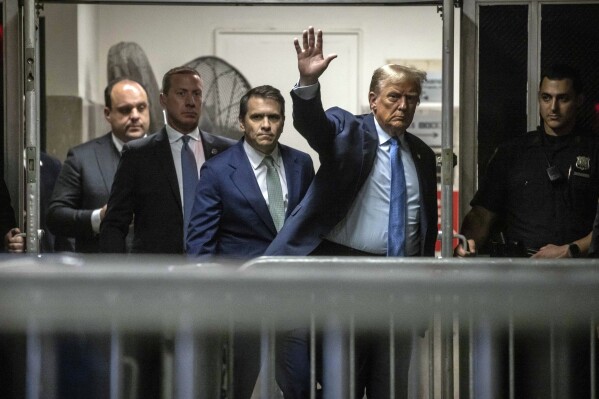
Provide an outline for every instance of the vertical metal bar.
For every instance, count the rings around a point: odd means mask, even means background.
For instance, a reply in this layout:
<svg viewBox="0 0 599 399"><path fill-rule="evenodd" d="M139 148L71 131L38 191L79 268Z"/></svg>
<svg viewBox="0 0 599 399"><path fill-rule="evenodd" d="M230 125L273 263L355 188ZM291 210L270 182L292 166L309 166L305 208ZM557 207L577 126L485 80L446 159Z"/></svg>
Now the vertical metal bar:
<svg viewBox="0 0 599 399"><path fill-rule="evenodd" d="M540 76L540 57L541 59L540 46L541 35L540 28L540 9L541 5L537 2L529 2L528 6L529 10L528 49L528 94L527 98L528 102L527 126L528 130L535 130L538 124L539 113L537 95L538 90L537 86Z"/></svg>
<svg viewBox="0 0 599 399"><path fill-rule="evenodd" d="M234 353L235 349L234 338L234 318L230 314L227 338L227 350L226 365L227 371L226 375L227 396L229 398L233 398L235 389L233 381L234 381Z"/></svg>
<svg viewBox="0 0 599 399"><path fill-rule="evenodd" d="M12 132L4 135L4 171L5 181L9 189L10 195L17 214L17 226L23 226L23 214L24 172L22 167L14 167L18 165L23 165L24 124L23 119L24 112L23 91L24 80L23 53L24 48L23 44L22 3L17 0L4 0L2 4L3 16L3 42L4 66L3 70L4 92L0 94L4 100L4 132Z"/></svg>
<svg viewBox="0 0 599 399"><path fill-rule="evenodd" d="M312 307L310 315L310 399L316 399L316 338L315 315ZM312 301L314 305L314 295L312 295Z"/></svg>
<svg viewBox="0 0 599 399"><path fill-rule="evenodd" d="M175 377L175 399L195 399L196 391L196 370L195 366L196 350L194 333L190 323L183 321L180 326L175 336L175 351L174 355ZM198 383L201 384L206 381Z"/></svg>
<svg viewBox="0 0 599 399"><path fill-rule="evenodd" d="M555 344L556 336L555 325L553 321L551 321L550 328L550 393L551 399L556 399L556 381L557 383L556 375L557 371L556 358L556 351Z"/></svg>
<svg viewBox="0 0 599 399"><path fill-rule="evenodd" d="M275 364L274 347L275 343L274 338L274 329L271 321L263 318L261 328L261 344L260 353L261 359L260 388L261 399L269 399L274 397L275 387Z"/></svg>
<svg viewBox="0 0 599 399"><path fill-rule="evenodd" d="M121 361L122 357L121 338L118 330L114 324L111 326L110 345L110 399L119 399L121 390L122 377L122 365Z"/></svg>
<svg viewBox="0 0 599 399"><path fill-rule="evenodd" d="M468 399L475 399L474 392L474 342L474 316L472 313L469 318L468 337L469 335L469 344L468 348L469 352L469 394Z"/></svg>
<svg viewBox="0 0 599 399"><path fill-rule="evenodd" d="M475 1L464 1L462 5L460 28L460 71L460 76L469 77L460 80L459 124L460 128L459 147L460 160L459 165L459 213L462 217L469 211L470 207L469 203L477 189L478 173L478 144L477 140L478 132L478 126L477 122L478 110L477 98L479 78L478 66L479 58L478 40L479 24L478 17L479 3Z"/></svg>
<svg viewBox="0 0 599 399"><path fill-rule="evenodd" d="M395 329L394 318L392 313L390 313L389 318L389 331L388 329L389 337L389 371L390 375L389 384L390 399L394 399L395 397L396 382L395 379Z"/></svg>
<svg viewBox="0 0 599 399"><path fill-rule="evenodd" d="M514 323L513 316L514 315L510 314L509 319L508 333L509 357L508 361L509 363L509 399L515 399L515 353L514 330Z"/></svg>
<svg viewBox="0 0 599 399"><path fill-rule="evenodd" d="M41 397L41 373L42 353L42 349L40 333L36 323L34 321L30 321L27 329L26 346L27 355L26 370L26 399L37 399Z"/></svg>
<svg viewBox="0 0 599 399"><path fill-rule="evenodd" d="M28 253L39 253L39 239L38 235L39 225L39 171L40 167L39 158L39 119L36 88L39 75L36 59L36 39L37 33L36 29L35 0L24 0L24 29L25 61L24 65L25 73L25 122L26 130L25 135L26 157L26 196L25 200L26 212L26 249Z"/></svg>
<svg viewBox="0 0 599 399"><path fill-rule="evenodd" d="M592 316L590 322L590 343L589 341L590 349L590 365L591 375L590 379L591 383L591 399L596 399L596 337L596 329L595 318L596 317Z"/></svg>
<svg viewBox="0 0 599 399"><path fill-rule="evenodd" d="M428 332L429 330L428 339L428 392L429 398L435 398L435 332L436 328L435 317L435 313L430 317Z"/></svg>
<svg viewBox="0 0 599 399"><path fill-rule="evenodd" d="M443 0L443 36L442 73L442 139L441 192L441 210L442 238L441 256L444 258L453 257L453 251L452 245L453 239L453 111L453 89L454 59L454 15L453 0Z"/></svg>
<svg viewBox="0 0 599 399"><path fill-rule="evenodd" d="M442 398L447 399L453 398L453 323L453 316L451 313L444 315L441 319L442 324L441 351L443 356L442 393L443 391Z"/></svg>
<svg viewBox="0 0 599 399"><path fill-rule="evenodd" d="M350 314L349 327L349 375L347 376L349 385L349 399L355 399L356 383L355 385L356 371L356 348L355 325L355 318L354 314Z"/></svg>
<svg viewBox="0 0 599 399"><path fill-rule="evenodd" d="M347 373L348 357L346 330L347 326L343 323L340 314L334 313L327 319L323 334L323 386L325 399L353 398L352 393L348 393L348 371ZM353 324L350 328L350 335L353 335ZM350 349L352 345L353 338L350 338Z"/></svg>

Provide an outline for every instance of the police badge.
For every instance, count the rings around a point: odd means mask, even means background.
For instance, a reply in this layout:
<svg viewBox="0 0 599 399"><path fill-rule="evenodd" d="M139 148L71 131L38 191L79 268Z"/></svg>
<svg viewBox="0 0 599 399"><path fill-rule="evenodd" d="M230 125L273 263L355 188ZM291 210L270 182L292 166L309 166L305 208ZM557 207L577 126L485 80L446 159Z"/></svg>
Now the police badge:
<svg viewBox="0 0 599 399"><path fill-rule="evenodd" d="M586 156L577 156L575 167L580 170L585 171L590 169L590 158Z"/></svg>

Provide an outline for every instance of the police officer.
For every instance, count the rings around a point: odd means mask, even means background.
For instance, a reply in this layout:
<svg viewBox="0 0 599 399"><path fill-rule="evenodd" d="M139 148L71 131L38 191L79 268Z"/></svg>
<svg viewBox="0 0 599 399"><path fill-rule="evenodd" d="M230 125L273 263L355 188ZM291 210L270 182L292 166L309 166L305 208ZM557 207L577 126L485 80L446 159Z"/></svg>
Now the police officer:
<svg viewBox="0 0 599 399"><path fill-rule="evenodd" d="M468 250L458 246L455 251L457 256L471 256L485 244L492 228L497 222L502 223L505 248L501 251L507 256L523 255L538 258L561 258L586 256L590 245L592 227L599 194L599 141L589 132L584 132L576 127L577 112L583 103L582 84L578 73L571 67L564 65L555 65L542 75L538 96L542 125L536 130L511 140L498 148L489 163L486 177L471 203L472 208L464 219L461 231L468 239Z"/></svg>
<svg viewBox="0 0 599 399"><path fill-rule="evenodd" d="M455 247L456 256L471 256L486 243L494 226L502 226L503 238L499 253L505 256L530 256L536 258L562 258L586 256L591 242L591 235L599 193L599 140L589 132L583 131L576 126L577 113L583 102L582 85L579 75L573 68L563 65L556 65L543 73L539 87L538 100L542 123L536 131L531 131L500 146L489 162L487 174L471 203L472 208L463 221L461 233L467 237L469 248ZM526 330L515 323L514 333L515 397L519 399L541 397L578 398L590 396L588 326L576 325L565 320L552 320L552 328L531 330L529 325ZM498 344L507 349L507 343L480 340L474 343L474 355L486 345ZM554 364L563 380L553 381L548 367ZM559 349L553 363L551 356L555 348ZM551 390L551 382L555 383L556 393ZM498 370L507 369L499 365Z"/></svg>

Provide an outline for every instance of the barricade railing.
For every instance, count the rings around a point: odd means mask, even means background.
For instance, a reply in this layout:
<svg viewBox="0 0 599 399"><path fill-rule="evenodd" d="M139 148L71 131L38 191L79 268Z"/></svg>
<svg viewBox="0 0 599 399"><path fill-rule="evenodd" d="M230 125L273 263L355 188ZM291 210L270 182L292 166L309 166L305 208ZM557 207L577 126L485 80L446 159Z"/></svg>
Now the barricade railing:
<svg viewBox="0 0 599 399"><path fill-rule="evenodd" d="M531 389L541 389L543 397L560 398L578 397L569 380L588 381L589 397L595 398L595 315L599 308L599 268L596 261L579 259L553 261L501 258L464 259L303 257L265 257L246 262L220 260L200 262L179 257L125 256L9 256L0 260L0 329L3 337L26 336L26 398L58 397L56 393L44 396L54 388L45 365L48 352L43 345L49 338L74 331L111 336L110 398L136 397L144 371L123 356L121 342L143 332L162 336L163 362L172 366L164 368L161 397L192 398L224 394L234 398L230 368L233 348L223 344L236 328L260 333L262 370L257 389L261 398L277 398L279 394L275 384L274 359L277 332L301 326L310 331L312 397L317 397L316 382L322 383L325 398L354 398L355 336L365 331L387 332L391 354L402 349L394 343L395 331L412 330L414 344L427 333L429 357L412 358L411 368L423 361L429 364L425 373L412 370L409 384L411 397L433 397L433 392L440 392L441 397L482 398L519 398ZM537 354L547 350L548 363L540 367L534 359L518 357L522 345L529 349L538 343ZM444 323L454 328L454 344L435 338L434 330ZM444 372L451 374L458 383L450 394L436 387ZM321 381L314 358L322 334L323 374ZM581 332L587 349L578 353L573 341ZM444 347L453 347L454 362L443 362ZM404 390L403 382L390 378L390 392ZM547 384L524 386L521 380L542 380L548 375ZM214 390L214 375L222 380ZM589 374L580 380L578 369ZM424 375L427 387L418 382Z"/></svg>

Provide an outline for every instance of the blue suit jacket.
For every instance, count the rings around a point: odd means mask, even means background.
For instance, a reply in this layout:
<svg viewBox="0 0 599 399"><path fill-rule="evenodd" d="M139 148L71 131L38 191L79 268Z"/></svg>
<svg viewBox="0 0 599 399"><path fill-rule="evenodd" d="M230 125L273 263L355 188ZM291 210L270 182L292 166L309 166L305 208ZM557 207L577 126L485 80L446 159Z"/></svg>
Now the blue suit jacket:
<svg viewBox="0 0 599 399"><path fill-rule="evenodd" d="M244 150L242 140L218 156L206 162L202 167L188 231L187 244L187 253L194 256L209 255L249 258L262 255L277 233L266 203L262 195L250 163ZM278 144L285 168L288 193L287 217L303 197L314 176L313 162L307 154L283 145Z"/></svg>
<svg viewBox="0 0 599 399"><path fill-rule="evenodd" d="M321 243L323 239L345 216L372 169L378 147L378 138L373 114L354 115L340 108L333 108L325 112L321 104L320 93L312 100L302 100L292 90L294 126L318 153L320 157L321 166L304 198L292 213L275 239L266 251L264 255L308 255ZM417 171L420 188L421 216L421 255L433 256L437 233L436 159L433 151L420 139L409 133L405 133Z"/></svg>

